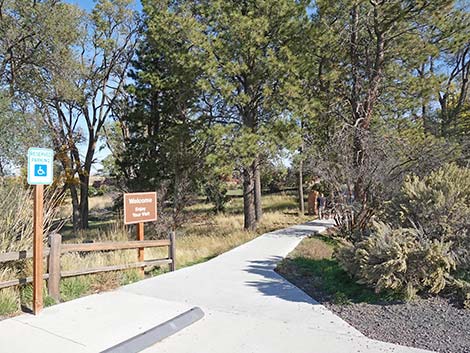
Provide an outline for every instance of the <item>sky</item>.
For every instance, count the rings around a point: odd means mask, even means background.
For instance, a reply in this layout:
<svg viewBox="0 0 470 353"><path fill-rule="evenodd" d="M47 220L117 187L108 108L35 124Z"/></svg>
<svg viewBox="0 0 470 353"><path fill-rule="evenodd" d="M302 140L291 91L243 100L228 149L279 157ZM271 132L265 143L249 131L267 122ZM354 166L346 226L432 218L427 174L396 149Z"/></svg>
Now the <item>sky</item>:
<svg viewBox="0 0 470 353"><path fill-rule="evenodd" d="M82 8L87 10L88 11L92 9L96 0L65 0L65 2L71 3L79 6ZM137 9L141 10L141 5L140 0L134 0L135 4L136 2Z"/></svg>
<svg viewBox="0 0 470 353"><path fill-rule="evenodd" d="M98 143L98 147L95 153L94 159L97 161L92 167L92 173L94 174L102 168L101 161L105 158L111 153L104 142L101 139ZM64 2L74 4L87 11L91 11L96 3L96 0L64 0ZM78 146L81 154L84 155L86 151L86 147L87 143L85 142ZM140 0L134 0L135 5L136 9L140 11L142 7ZM87 126L83 125L83 130L86 131L86 127Z"/></svg>

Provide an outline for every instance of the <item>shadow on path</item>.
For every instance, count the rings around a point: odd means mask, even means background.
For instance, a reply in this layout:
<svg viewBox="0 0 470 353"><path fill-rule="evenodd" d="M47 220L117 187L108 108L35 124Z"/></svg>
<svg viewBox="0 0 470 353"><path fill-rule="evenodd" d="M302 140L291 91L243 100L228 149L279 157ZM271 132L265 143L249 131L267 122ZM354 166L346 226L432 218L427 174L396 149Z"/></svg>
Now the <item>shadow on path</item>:
<svg viewBox="0 0 470 353"><path fill-rule="evenodd" d="M274 256L266 260L251 261L247 268L245 270L250 273L264 277L261 280L244 282L248 285L255 288L266 296L277 297L284 300L294 302L300 302L312 304L320 304L313 299L274 271L277 265L284 257Z"/></svg>

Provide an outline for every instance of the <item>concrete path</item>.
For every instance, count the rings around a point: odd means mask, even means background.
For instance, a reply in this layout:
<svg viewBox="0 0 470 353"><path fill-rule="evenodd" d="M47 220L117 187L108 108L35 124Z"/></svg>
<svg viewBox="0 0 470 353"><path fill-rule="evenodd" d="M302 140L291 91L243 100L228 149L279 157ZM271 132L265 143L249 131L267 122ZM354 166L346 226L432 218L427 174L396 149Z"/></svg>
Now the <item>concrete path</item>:
<svg viewBox="0 0 470 353"><path fill-rule="evenodd" d="M93 353L100 352L167 321L192 308L188 305L130 293L113 291L89 296L47 308L37 316L26 314L0 322L0 353Z"/></svg>
<svg viewBox="0 0 470 353"><path fill-rule="evenodd" d="M175 353L301 353L323 352L327 353L372 352L426 352L421 350L370 340L296 287L274 272L275 265L297 246L304 237L315 232L321 232L331 225L325 221L316 221L308 224L296 226L264 235L235 249L207 262L143 281L122 288L118 291L158 298L201 307L206 315L202 320L144 351L146 352Z"/></svg>
<svg viewBox="0 0 470 353"><path fill-rule="evenodd" d="M0 353L57 352L99 352L141 333L186 311L195 306L200 306L205 313L205 317L191 326L145 350L145 352L178 353L297 353L326 352L330 353L369 352L426 352L420 350L369 340L352 327L274 272L275 265L299 244L305 235L324 230L330 225L325 222L313 222L266 234L207 262L123 287L116 291L90 296L48 308L38 316L24 315L0 322Z"/></svg>

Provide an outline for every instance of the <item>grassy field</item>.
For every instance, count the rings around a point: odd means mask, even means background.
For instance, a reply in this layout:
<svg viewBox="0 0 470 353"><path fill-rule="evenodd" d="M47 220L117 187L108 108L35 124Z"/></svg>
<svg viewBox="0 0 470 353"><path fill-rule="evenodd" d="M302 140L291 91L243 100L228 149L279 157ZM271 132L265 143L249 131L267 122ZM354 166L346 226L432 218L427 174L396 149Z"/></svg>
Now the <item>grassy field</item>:
<svg viewBox="0 0 470 353"><path fill-rule="evenodd" d="M222 214L213 214L211 205L201 201L187 208L187 221L177 232L176 245L177 267L179 268L205 261L246 242L263 233L306 221L308 217L298 215L296 199L287 193L263 196L264 217L255 232L243 231L242 199L236 196L228 203L226 212ZM91 214L90 230L75 235L68 224L61 230L64 242L80 243L86 240L101 241L117 241L135 239L134 227L126 229L111 211L112 199L108 196L90 198ZM139 275L136 269L69 278L61 280L61 299L65 301L89 294L112 289L139 280ZM132 263L137 260L136 250L119 251L90 253L86 255L75 253L66 254L61 257L61 266L64 271L116 264ZM31 285L0 290L0 316L13 315L30 306L32 298ZM7 270L0 271L0 281L31 275L32 265L30 261L23 261L16 267L11 267ZM166 248L145 249L145 260L167 257ZM166 267L150 269L146 276L158 275L168 270ZM46 297L46 305L53 305L53 299ZM60 216L64 217L70 210L63 208ZM147 235L152 236L150 230Z"/></svg>

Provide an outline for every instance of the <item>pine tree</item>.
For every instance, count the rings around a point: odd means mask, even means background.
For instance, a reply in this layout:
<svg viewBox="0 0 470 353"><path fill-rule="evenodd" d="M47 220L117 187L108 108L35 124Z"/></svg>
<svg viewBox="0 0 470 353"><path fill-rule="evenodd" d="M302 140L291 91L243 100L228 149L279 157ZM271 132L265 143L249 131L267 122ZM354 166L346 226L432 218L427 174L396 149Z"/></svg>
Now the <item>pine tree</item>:
<svg viewBox="0 0 470 353"><path fill-rule="evenodd" d="M177 1L144 1L144 26L142 40L137 52L137 59L133 64L133 69L130 75L134 82L128 89L133 98L130 109L121 122L124 127L126 149L117 161L126 180L128 190L164 190L173 201L173 216L176 217L184 206L186 196L196 180L203 160L204 145L198 135L205 123L205 117L197 113L196 106L201 94L197 84L202 72L201 64L204 58L201 53L193 49L192 39L200 34L199 25L192 17L187 7Z"/></svg>
<svg viewBox="0 0 470 353"><path fill-rule="evenodd" d="M293 43L301 40L306 19L306 3L287 0L235 1L218 0L210 1L191 2L194 15L204 27L204 36L198 44L206 55L205 64L207 75L201 82L208 96L204 103L204 109L220 119L215 119L222 124L232 126L233 146L241 154L237 157L241 162L243 184L245 229L254 229L262 215L261 198L260 165L262 161L262 153L278 131L275 127L278 122L290 120L286 111L289 97L298 93L293 51Z"/></svg>

